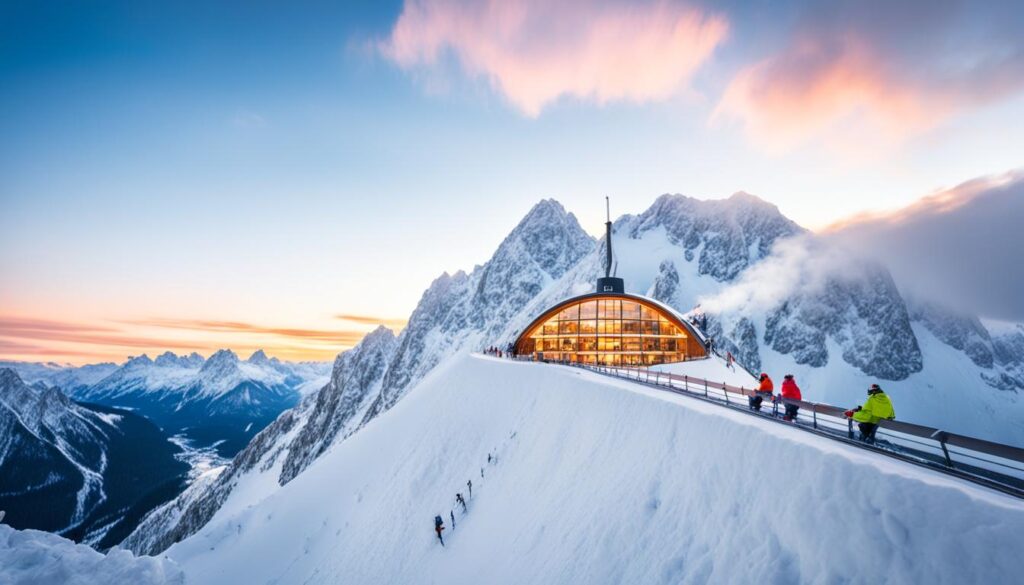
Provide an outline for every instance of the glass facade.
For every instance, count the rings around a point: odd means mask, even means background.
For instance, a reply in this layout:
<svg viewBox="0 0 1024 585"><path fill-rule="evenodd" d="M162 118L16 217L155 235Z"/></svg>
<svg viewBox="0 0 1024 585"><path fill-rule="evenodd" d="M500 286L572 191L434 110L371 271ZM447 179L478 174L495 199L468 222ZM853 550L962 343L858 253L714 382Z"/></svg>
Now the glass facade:
<svg viewBox="0 0 1024 585"><path fill-rule="evenodd" d="M539 360L567 361L613 365L645 365L683 361L705 355L703 347L677 319L668 317L660 308L632 297L622 296L591 297L559 307L544 316L520 337L516 344L516 352L520 355L532 355Z"/></svg>

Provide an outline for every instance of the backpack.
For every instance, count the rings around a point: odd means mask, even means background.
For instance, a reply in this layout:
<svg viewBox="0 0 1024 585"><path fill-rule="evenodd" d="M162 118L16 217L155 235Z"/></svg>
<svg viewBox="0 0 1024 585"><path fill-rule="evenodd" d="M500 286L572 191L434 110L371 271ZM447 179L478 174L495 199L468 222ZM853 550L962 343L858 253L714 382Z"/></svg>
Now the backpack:
<svg viewBox="0 0 1024 585"><path fill-rule="evenodd" d="M435 527L437 527L443 525L443 520L441 516L438 514L435 518Z"/></svg>

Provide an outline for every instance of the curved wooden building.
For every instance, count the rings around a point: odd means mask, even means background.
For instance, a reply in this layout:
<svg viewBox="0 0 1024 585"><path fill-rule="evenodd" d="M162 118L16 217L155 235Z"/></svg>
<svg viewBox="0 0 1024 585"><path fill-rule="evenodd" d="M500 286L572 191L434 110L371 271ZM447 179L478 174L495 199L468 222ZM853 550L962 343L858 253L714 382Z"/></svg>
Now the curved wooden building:
<svg viewBox="0 0 1024 585"><path fill-rule="evenodd" d="M546 311L529 325L515 342L515 354L520 355L533 355L535 359L613 365L648 365L682 361L706 356L704 344L690 326L671 309L651 299L633 294L597 292L568 299Z"/></svg>
<svg viewBox="0 0 1024 585"><path fill-rule="evenodd" d="M651 365L707 357L704 343L692 327L672 309L657 301L642 296L624 293L624 280L611 275L612 259L610 216L606 226L607 251L605 276L597 279L597 292L568 299L547 310L526 327L515 342L514 351L518 355L546 361L561 361L613 365Z"/></svg>

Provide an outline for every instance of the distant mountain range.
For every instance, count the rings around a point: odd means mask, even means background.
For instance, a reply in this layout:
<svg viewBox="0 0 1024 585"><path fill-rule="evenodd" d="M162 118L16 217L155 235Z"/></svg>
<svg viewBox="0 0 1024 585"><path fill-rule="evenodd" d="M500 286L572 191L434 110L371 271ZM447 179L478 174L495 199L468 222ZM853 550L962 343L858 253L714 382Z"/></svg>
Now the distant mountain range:
<svg viewBox="0 0 1024 585"><path fill-rule="evenodd" d="M219 350L206 359L196 353L180 356L168 351L153 359L145 355L131 358L122 365L100 364L77 367L63 367L53 364L6 362L2 364L15 370L27 381L62 387L75 401L129 409L155 422L169 435L182 434L198 446L214 446L222 456L231 457L279 414L298 403L301 396L317 389L328 381L330 364L318 362L287 362L268 357L261 349L243 361L231 350Z"/></svg>
<svg viewBox="0 0 1024 585"><path fill-rule="evenodd" d="M725 200L703 201L679 195L663 195L643 214L617 219L614 234L618 275L625 278L627 291L651 296L681 311L707 314L711 336L750 370L796 374L807 399L852 406L863 399L868 383L880 382L894 399L899 418L1019 445L1024 443L1024 325L985 323L955 310L904 297L885 268L828 245L781 214L775 206L741 192ZM603 243L590 237L557 201L539 202L507 237L488 262L469 273L443 274L428 288L399 336L381 328L337 358L330 382L258 434L221 475L195 486L150 514L123 545L141 553L156 553L197 531L227 502L244 497L232 506L245 506L268 496L303 472L315 459L392 407L438 366L458 353L509 344L533 318L562 299L593 290L596 277L603 272ZM240 497L234 490L244 480L248 487Z"/></svg>

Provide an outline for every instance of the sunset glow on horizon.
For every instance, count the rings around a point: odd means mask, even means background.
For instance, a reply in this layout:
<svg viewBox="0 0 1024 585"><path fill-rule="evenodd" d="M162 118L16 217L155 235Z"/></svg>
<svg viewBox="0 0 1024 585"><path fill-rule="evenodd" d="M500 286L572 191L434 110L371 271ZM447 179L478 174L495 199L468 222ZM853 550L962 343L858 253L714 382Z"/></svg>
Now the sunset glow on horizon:
<svg viewBox="0 0 1024 585"><path fill-rule="evenodd" d="M663 192L716 200L743 190L770 202L803 227L827 232L869 218L892 218L955 208L1000 181L1020 180L1024 147L1024 5L1018 2L839 1L762 3L685 1L395 0L384 2L313 3L276 12L271 6L226 3L203 6L122 3L49 7L13 2L1 9L0 189L0 359L81 364L170 351L207 354L228 347L244 357L257 349L286 360L330 360L380 324L399 331L434 278L483 263L536 201L553 196L594 236L603 230L604 196L611 195L614 215L642 212Z"/></svg>

